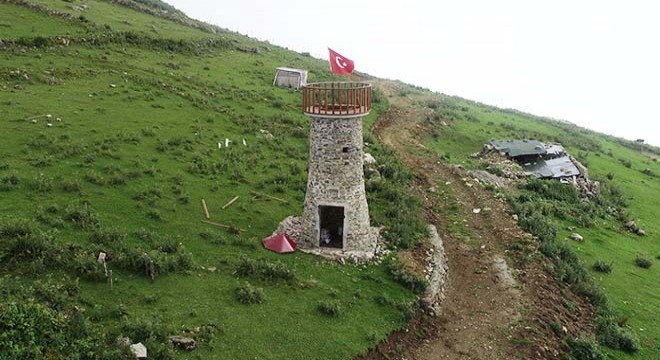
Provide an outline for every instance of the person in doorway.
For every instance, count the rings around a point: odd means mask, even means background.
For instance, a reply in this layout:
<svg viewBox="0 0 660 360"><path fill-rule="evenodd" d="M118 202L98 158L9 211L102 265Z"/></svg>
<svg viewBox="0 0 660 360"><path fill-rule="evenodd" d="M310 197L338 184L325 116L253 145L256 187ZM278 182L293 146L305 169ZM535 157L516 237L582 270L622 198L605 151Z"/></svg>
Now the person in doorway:
<svg viewBox="0 0 660 360"><path fill-rule="evenodd" d="M320 237L321 243L328 244L332 241L331 240L330 234L328 230L324 228L323 227L320 231Z"/></svg>

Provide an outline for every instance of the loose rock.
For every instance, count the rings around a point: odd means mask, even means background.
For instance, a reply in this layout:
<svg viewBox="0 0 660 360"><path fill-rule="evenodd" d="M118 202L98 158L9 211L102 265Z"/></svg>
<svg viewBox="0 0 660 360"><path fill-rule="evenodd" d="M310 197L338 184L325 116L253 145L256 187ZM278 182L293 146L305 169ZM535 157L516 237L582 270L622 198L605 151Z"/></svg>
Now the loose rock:
<svg viewBox="0 0 660 360"><path fill-rule="evenodd" d="M582 241L584 240L582 236L580 234L576 233L572 233L570 236L570 238L576 241Z"/></svg>
<svg viewBox="0 0 660 360"><path fill-rule="evenodd" d="M173 336L169 338L169 339L175 347L179 349L188 351L192 350L196 348L196 342L194 339L186 337L180 336Z"/></svg>

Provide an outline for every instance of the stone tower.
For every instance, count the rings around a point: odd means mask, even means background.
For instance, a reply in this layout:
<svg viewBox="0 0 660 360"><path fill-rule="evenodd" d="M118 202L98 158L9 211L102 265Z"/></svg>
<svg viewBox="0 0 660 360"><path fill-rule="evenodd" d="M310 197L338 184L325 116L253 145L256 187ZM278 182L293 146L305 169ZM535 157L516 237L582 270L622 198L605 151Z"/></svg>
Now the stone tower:
<svg viewBox="0 0 660 360"><path fill-rule="evenodd" d="M299 241L303 248L369 259L374 254L377 238L377 231L371 228L364 184L363 155L362 117L368 114L371 108L371 85L366 83L344 82L307 84L303 89L303 112L311 117L310 134L308 182L302 220L302 231Z"/></svg>

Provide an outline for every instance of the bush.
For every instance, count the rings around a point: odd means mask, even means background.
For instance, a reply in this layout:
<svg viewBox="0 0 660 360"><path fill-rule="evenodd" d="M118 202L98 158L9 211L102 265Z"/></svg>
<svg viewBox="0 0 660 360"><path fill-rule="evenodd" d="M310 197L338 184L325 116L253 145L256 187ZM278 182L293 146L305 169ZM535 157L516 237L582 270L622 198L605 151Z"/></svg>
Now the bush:
<svg viewBox="0 0 660 360"><path fill-rule="evenodd" d="M11 218L5 218L0 221L0 238L10 238L23 237L27 236L32 235L34 231L34 227L32 223L27 221L23 219Z"/></svg>
<svg viewBox="0 0 660 360"><path fill-rule="evenodd" d="M610 273L612 270L612 263L607 263L601 260L598 260L594 263L593 268L594 270L599 272L606 273Z"/></svg>
<svg viewBox="0 0 660 360"><path fill-rule="evenodd" d="M71 222L75 224L84 230L97 228L99 225L98 219L88 203L84 202L80 204L72 204L68 206L65 210L64 219Z"/></svg>
<svg viewBox="0 0 660 360"><path fill-rule="evenodd" d="M296 276L285 264L279 263L270 263L264 259L254 260L251 259L246 256L242 256L235 270L235 274L236 274L242 277L251 277L259 280L271 282L283 281L292 284L296 282Z"/></svg>
<svg viewBox="0 0 660 360"><path fill-rule="evenodd" d="M567 341L570 352L571 357L576 360L599 360L604 359L604 356L600 350L595 340L591 338L573 338L569 337Z"/></svg>
<svg viewBox="0 0 660 360"><path fill-rule="evenodd" d="M634 353L639 351L639 347L636 341L629 332L622 328L611 315L609 316L600 316L597 320L597 338L600 343L610 348L624 351L628 353Z"/></svg>
<svg viewBox="0 0 660 360"><path fill-rule="evenodd" d="M102 229L96 229L93 233L90 239L93 243L104 245L120 245L123 243L127 236L126 234L117 229L104 230Z"/></svg>
<svg viewBox="0 0 660 360"><path fill-rule="evenodd" d="M578 294L584 296L588 299L591 304L597 307L603 307L607 305L608 300L606 295L604 291L596 286L592 281L584 281L575 285L574 291Z"/></svg>
<svg viewBox="0 0 660 360"><path fill-rule="evenodd" d="M18 187L19 183L20 185L20 180L17 175L8 175L6 176L0 177L0 192L13 190Z"/></svg>
<svg viewBox="0 0 660 360"><path fill-rule="evenodd" d="M374 297L374 301L380 305L387 305L391 304L391 300L388 295L389 294L384 293Z"/></svg>
<svg viewBox="0 0 660 360"><path fill-rule="evenodd" d="M342 310L340 302L337 300L323 300L318 303L317 309L321 314L332 317L337 317L341 315Z"/></svg>
<svg viewBox="0 0 660 360"><path fill-rule="evenodd" d="M236 298L240 303L245 304L260 304L264 302L264 296L263 289L254 287L247 282L235 289L235 294Z"/></svg>
<svg viewBox="0 0 660 360"><path fill-rule="evenodd" d="M89 322L78 307L73 306L78 301L77 284L67 279L56 285L49 282L37 281L29 285L22 280L14 280L4 276L0 280L2 292L0 299L1 314L0 319L0 354L3 359L40 359L44 358L63 359L85 359L89 358L104 359L131 359L128 349L118 349L114 344L114 338L107 336L101 327Z"/></svg>
<svg viewBox="0 0 660 360"><path fill-rule="evenodd" d="M389 272L395 281L416 294L420 294L424 292L428 284L426 279L402 267L400 263L396 260L392 260L388 263L387 268Z"/></svg>
<svg viewBox="0 0 660 360"><path fill-rule="evenodd" d="M414 316L415 313L418 308L418 302L413 300L414 301L403 302L396 305L396 307L401 313L401 321L405 322L406 323L410 322Z"/></svg>
<svg viewBox="0 0 660 360"><path fill-rule="evenodd" d="M639 267L646 269L650 268L652 265L652 264L651 260L650 260L645 257L641 256L637 256L634 262Z"/></svg>
<svg viewBox="0 0 660 360"><path fill-rule="evenodd" d="M551 241L555 239L557 234L557 229L553 222L545 216L538 212L534 212L528 216L522 216L518 224L525 230L536 236L543 242Z"/></svg>
<svg viewBox="0 0 660 360"><path fill-rule="evenodd" d="M42 174L35 177L28 185L29 189L41 193L46 193L50 192L53 188L53 183L52 178L47 177Z"/></svg>

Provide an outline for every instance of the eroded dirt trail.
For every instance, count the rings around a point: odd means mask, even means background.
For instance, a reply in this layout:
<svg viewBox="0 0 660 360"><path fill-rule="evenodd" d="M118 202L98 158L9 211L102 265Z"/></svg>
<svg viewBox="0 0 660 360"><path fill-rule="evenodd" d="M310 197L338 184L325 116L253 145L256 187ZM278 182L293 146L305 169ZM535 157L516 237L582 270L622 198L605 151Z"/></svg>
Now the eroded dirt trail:
<svg viewBox="0 0 660 360"><path fill-rule="evenodd" d="M431 109L416 104L416 99L399 95L398 84L384 81L377 85L387 93L391 109L378 120L372 129L381 142L394 149L401 161L415 172L414 188L422 203L428 223L436 225L443 240L449 266L447 291L439 317L419 320L403 333L391 336L389 342L408 344L402 355L399 345L395 354L403 358L428 359L471 359L558 358L561 348L560 337L551 330L549 323L553 321L576 324L572 328L566 327L565 332L577 334L584 329L580 322L587 323L592 314L590 308L578 299L573 299L578 305L578 311L568 312L563 306L563 296L571 296L543 271L541 261L528 261L529 254L535 251L535 241L520 229L508 213L504 200L496 198L464 170L441 161L421 143L428 135L425 119L432 114ZM421 326L429 332L418 341L411 341L409 333ZM392 344L382 343L373 353L387 354ZM510 250L515 242L517 251Z"/></svg>

